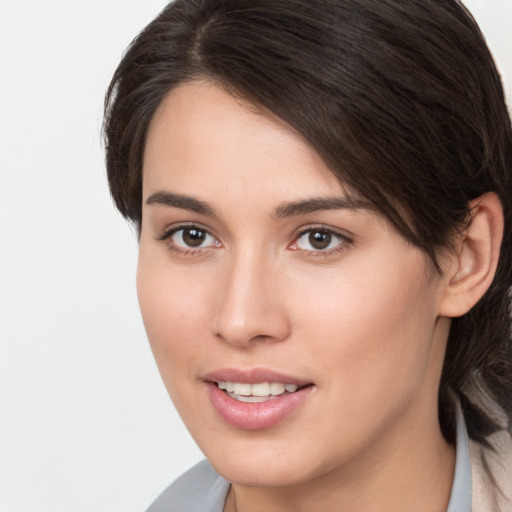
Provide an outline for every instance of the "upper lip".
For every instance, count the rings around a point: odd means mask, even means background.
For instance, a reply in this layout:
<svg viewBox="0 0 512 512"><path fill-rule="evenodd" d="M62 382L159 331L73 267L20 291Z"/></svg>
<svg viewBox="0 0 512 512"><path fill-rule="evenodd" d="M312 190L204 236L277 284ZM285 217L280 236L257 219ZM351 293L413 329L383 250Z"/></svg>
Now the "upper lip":
<svg viewBox="0 0 512 512"><path fill-rule="evenodd" d="M202 380L206 382L227 382L248 383L253 384L263 382L276 382L288 384L295 384L298 386L304 386L312 383L303 379L288 375L279 371L263 368L223 368L208 373L202 376Z"/></svg>

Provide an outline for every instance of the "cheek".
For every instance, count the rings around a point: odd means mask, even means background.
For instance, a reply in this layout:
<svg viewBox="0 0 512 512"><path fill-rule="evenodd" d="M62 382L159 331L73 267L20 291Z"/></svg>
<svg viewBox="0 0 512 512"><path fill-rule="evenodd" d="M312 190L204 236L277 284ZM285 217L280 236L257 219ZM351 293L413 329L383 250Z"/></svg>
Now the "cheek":
<svg viewBox="0 0 512 512"><path fill-rule="evenodd" d="M436 322L435 305L435 291L417 270L424 268L423 259L409 263L405 262L397 269L391 262L382 264L386 271L380 271L378 266L370 273L367 266L359 272L331 274L322 282L317 282L318 288L307 293L311 289L304 281L300 287L303 291L297 304L296 324L302 324L300 328L307 338L316 340L310 357L323 357L325 366L335 378L334 387L348 391L344 396L355 397L366 403L374 397L382 397L383 391L413 386L415 381L420 384L429 362L433 331Z"/></svg>
<svg viewBox="0 0 512 512"><path fill-rule="evenodd" d="M137 293L143 320L152 351L161 374L170 394L174 397L174 384L184 377L192 377L193 360L201 344L205 339L209 330L208 320L210 316L209 281L201 278L191 268L190 272L174 271L168 261L159 262L158 258L150 258L141 247L137 271Z"/></svg>

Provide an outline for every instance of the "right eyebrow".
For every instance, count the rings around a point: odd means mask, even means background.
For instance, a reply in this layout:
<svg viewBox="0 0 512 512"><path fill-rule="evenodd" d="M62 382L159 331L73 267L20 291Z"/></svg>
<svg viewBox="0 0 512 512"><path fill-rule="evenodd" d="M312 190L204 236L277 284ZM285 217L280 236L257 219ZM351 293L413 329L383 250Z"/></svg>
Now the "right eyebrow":
<svg viewBox="0 0 512 512"><path fill-rule="evenodd" d="M172 193L167 191L159 191L150 195L146 201L146 205L159 205L188 210L202 215L211 216L216 216L215 209L207 203L186 195Z"/></svg>

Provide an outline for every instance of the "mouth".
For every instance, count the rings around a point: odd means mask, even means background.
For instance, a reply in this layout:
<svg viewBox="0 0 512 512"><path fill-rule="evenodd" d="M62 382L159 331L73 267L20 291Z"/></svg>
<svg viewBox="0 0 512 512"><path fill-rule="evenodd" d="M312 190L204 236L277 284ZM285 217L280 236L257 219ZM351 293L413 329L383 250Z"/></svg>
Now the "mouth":
<svg viewBox="0 0 512 512"><path fill-rule="evenodd" d="M224 369L209 374L202 379L206 385L207 393L214 408L220 417L230 425L243 430L261 430L276 426L287 419L295 416L295 411L302 408L312 394L315 384L274 371L262 369Z"/></svg>
<svg viewBox="0 0 512 512"><path fill-rule="evenodd" d="M291 383L273 382L266 382L250 383L227 381L217 381L216 384L219 389L224 391L229 397L240 402L253 403L260 403L268 401L284 395L294 393L306 387Z"/></svg>

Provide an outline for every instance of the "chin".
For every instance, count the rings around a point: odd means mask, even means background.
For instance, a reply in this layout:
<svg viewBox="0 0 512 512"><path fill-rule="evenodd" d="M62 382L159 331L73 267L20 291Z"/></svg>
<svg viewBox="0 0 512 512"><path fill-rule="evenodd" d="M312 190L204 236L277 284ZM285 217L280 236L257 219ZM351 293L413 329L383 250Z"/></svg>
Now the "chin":
<svg viewBox="0 0 512 512"><path fill-rule="evenodd" d="M311 479L311 475L304 471L302 467L297 467L293 465L285 460L268 460L254 463L253 459L238 458L237 460L232 460L228 457L216 464L216 461L210 461L218 473L225 479L234 484L247 487L272 488L284 488L300 484Z"/></svg>
<svg viewBox="0 0 512 512"><path fill-rule="evenodd" d="M213 447L210 443L207 450L203 450L210 463L221 476L233 484L250 487L275 488L284 488L305 483L334 469L341 458L339 454L331 460L329 456L324 460L314 456L323 448L316 445L310 440L306 445L294 436L290 436L283 440L278 434L271 439L268 432L264 435L257 436L253 432L251 437L243 440L236 439L236 434L225 442L218 442ZM308 443L312 451L308 453Z"/></svg>

